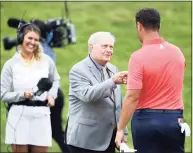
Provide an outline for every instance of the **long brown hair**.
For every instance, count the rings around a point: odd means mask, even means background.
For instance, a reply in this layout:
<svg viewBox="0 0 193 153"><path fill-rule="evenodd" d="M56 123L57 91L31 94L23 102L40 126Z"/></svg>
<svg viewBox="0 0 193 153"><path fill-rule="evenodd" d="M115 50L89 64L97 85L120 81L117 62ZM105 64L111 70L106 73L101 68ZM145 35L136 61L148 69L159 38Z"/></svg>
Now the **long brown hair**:
<svg viewBox="0 0 193 153"><path fill-rule="evenodd" d="M24 37L28 32L32 32L32 31L38 34L40 38L39 40L40 42L41 36L41 32L39 28L34 24L30 24L24 28L23 31ZM36 60L40 60L43 52L43 48L41 46L39 42L39 45L35 51L34 52L34 56Z"/></svg>

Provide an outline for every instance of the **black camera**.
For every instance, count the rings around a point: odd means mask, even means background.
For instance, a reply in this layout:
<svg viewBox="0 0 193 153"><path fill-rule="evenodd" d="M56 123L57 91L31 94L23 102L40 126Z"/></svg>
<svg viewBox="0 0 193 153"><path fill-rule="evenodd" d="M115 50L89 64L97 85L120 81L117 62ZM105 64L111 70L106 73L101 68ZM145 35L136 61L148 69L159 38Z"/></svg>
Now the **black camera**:
<svg viewBox="0 0 193 153"><path fill-rule="evenodd" d="M8 37L4 37L3 40L4 49L7 50L13 49L11 48L17 45L17 38L13 39Z"/></svg>
<svg viewBox="0 0 193 153"><path fill-rule="evenodd" d="M33 23L39 27L42 35L42 38L48 43L50 47L55 48L53 47L59 48L69 44L75 44L76 42L76 33L74 24L73 24L69 22L65 22L64 19L60 18L55 18L57 19L49 19L46 21L45 22L41 20L37 19L30 20L29 23ZM17 40L17 38L13 38L5 37L3 39L4 50L9 50L13 47L17 45L18 45ZM15 18L12 18L8 19L8 26L14 28L18 28L18 26L21 22L23 24L27 23L26 21L17 19Z"/></svg>
<svg viewBox="0 0 193 153"><path fill-rule="evenodd" d="M48 19L45 23L45 25L49 32L47 37L47 41L48 41L50 46L53 47L61 47L65 45L64 41L61 40L66 40L68 44L75 44L76 42L76 35L75 28L74 24L73 24L69 22L63 22L65 21L61 18L57 18L59 19ZM51 40L49 43L50 38Z"/></svg>

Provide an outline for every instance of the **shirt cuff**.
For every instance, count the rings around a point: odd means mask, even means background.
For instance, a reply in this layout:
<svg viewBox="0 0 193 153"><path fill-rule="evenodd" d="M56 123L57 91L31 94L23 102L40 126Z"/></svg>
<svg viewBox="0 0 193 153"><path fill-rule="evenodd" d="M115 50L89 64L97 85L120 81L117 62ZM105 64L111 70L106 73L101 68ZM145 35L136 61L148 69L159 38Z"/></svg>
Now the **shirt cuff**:
<svg viewBox="0 0 193 153"><path fill-rule="evenodd" d="M19 91L19 97L21 98L25 98L24 95L24 91Z"/></svg>

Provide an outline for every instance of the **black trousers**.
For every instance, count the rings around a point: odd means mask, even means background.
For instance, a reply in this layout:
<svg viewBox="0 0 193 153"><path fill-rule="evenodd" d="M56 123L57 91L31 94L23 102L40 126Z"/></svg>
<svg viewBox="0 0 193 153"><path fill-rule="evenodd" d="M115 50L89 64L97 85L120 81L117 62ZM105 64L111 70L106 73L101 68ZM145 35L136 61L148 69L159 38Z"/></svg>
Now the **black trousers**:
<svg viewBox="0 0 193 153"><path fill-rule="evenodd" d="M110 144L109 144L108 148L104 151L97 151L85 149L77 147L70 145L68 145L68 146L70 153L115 153L116 144L115 143L115 138L117 130L118 129L114 129Z"/></svg>
<svg viewBox="0 0 193 153"><path fill-rule="evenodd" d="M50 108L51 112L51 119L52 135L53 138L59 146L62 152L65 153L69 153L67 145L64 142L64 132L62 124L62 112L64 105L64 95L61 89L59 89L58 92L58 96L56 100L55 101L55 106Z"/></svg>
<svg viewBox="0 0 193 153"><path fill-rule="evenodd" d="M181 129L178 123L178 118L183 118L183 114L182 111L167 111L169 112L162 110L141 110L143 111L138 111L134 113L131 123L131 127L134 147L137 151L137 153L184 153L185 134L181 133Z"/></svg>

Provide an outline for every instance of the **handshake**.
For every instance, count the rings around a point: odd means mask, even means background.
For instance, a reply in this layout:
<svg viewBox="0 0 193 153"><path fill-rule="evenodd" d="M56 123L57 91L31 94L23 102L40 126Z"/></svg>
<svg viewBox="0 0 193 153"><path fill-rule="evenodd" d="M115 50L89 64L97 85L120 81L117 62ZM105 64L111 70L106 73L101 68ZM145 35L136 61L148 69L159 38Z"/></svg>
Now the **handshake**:
<svg viewBox="0 0 193 153"><path fill-rule="evenodd" d="M116 73L112 78L115 84L126 84L127 82L128 71L122 71L117 73Z"/></svg>

